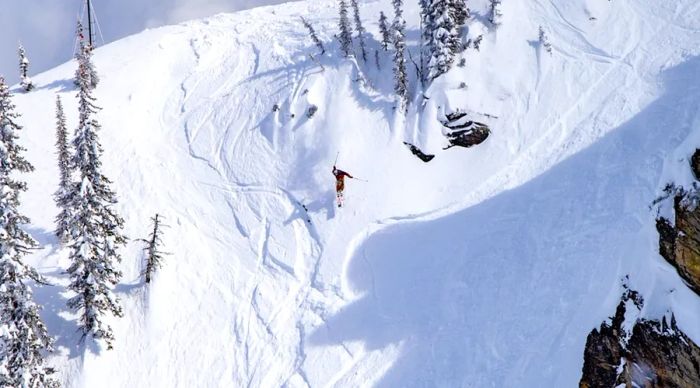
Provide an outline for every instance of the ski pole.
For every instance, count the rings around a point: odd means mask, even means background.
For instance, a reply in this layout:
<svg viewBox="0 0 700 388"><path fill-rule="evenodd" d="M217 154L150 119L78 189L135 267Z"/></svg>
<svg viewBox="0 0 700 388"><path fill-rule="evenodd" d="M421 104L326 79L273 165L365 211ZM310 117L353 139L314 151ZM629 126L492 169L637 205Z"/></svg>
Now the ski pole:
<svg viewBox="0 0 700 388"><path fill-rule="evenodd" d="M337 152L337 153L333 167L334 166L338 165L337 164L338 159L339 155L339 152Z"/></svg>
<svg viewBox="0 0 700 388"><path fill-rule="evenodd" d="M368 183L368 180L363 179L359 178L352 178L359 181Z"/></svg>

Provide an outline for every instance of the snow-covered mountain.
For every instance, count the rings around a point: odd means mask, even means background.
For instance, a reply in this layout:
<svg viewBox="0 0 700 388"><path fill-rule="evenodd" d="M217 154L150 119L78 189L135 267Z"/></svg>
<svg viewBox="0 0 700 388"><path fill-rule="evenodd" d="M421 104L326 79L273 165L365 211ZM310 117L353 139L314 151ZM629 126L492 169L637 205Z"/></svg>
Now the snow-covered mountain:
<svg viewBox="0 0 700 388"><path fill-rule="evenodd" d="M470 48L458 57L465 60L411 101L406 117L394 109L390 53L382 51L377 23L380 11L392 15L390 0L360 2L372 59L365 63L343 58L335 38L337 18L336 0L311 0L229 14L147 31L97 49L93 57L102 81L96 90L106 175L113 179L130 244L123 254L124 279L115 291L125 305L125 318L112 320L117 343L112 351L79 346L74 318L65 306L67 253L52 236L55 207L51 196L59 179L54 154L54 99L62 95L70 128L77 124L73 61L33 78L36 90L15 95L29 159L35 166L22 207L32 220L31 232L43 245L31 262L57 286L35 288L50 333L57 338L58 352L50 358L66 387L184 387L367 386L570 387L579 383L587 334L614 313L625 283L647 299L640 316L655 319L673 311L679 327L696 343L700 342L700 299L659 255L653 203L668 182L690 182L687 159L700 143L700 9L698 1L504 0L503 23L496 29L487 22L487 0L468 0L473 13L464 38L484 35L479 51ZM477 116L491 128L491 137L477 147L441 149L447 145L440 120L457 109ZM142 282L142 239L149 233L149 217L157 212L165 216L165 265L148 288ZM347 181L346 208L336 209L332 166L338 154L338 165L360 179ZM416 59L419 44L418 5L414 1L405 4L409 49ZM299 17L312 23L328 51L320 56ZM403 145L404 140L436 156L430 163L421 162ZM551 55L538 44L539 25L546 30L553 48ZM378 50L379 70L372 58ZM414 77L411 92L419 94Z"/></svg>

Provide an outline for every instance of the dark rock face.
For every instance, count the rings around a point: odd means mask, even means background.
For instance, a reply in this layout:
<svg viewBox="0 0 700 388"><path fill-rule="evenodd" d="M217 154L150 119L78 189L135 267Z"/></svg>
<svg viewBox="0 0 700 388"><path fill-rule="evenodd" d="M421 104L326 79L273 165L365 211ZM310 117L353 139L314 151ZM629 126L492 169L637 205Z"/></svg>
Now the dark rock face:
<svg viewBox="0 0 700 388"><path fill-rule="evenodd" d="M696 149L694 153L691 158L691 168L696 179L700 180L700 149Z"/></svg>
<svg viewBox="0 0 700 388"><path fill-rule="evenodd" d="M476 121L469 120L466 113L459 111L446 115L446 119L442 123L449 131L446 135L450 144L446 149L458 146L468 148L482 143L490 136L490 130L487 125Z"/></svg>
<svg viewBox="0 0 700 388"><path fill-rule="evenodd" d="M583 376L580 382L580 388L609 387L615 387L618 375L618 366L620 365L622 357L622 350L619 344L621 327L624 317L625 309L624 302L621 302L613 319L611 324L604 322L601 325L599 330L595 329L588 335L584 352Z"/></svg>
<svg viewBox="0 0 700 388"><path fill-rule="evenodd" d="M419 149L419 148L414 145L407 142L404 142L404 143L414 155L424 162L429 162L436 156L431 154L426 154Z"/></svg>
<svg viewBox="0 0 700 388"><path fill-rule="evenodd" d="M670 262L675 262L675 242L677 235L675 228L673 227L667 219L662 217L656 220L656 228L659 233L660 238L659 247L659 251L660 255Z"/></svg>
<svg viewBox="0 0 700 388"><path fill-rule="evenodd" d="M583 375L580 381L580 388L609 388L621 385L625 387L700 387L700 348L677 327L673 315L669 326L665 316L661 321L637 320L632 328L631 333L626 333L623 327L626 311L632 301L637 309L641 310L643 302L641 298L636 292L629 290L623 296L611 323L603 322L599 329L594 329L588 336L584 353Z"/></svg>
<svg viewBox="0 0 700 388"><path fill-rule="evenodd" d="M668 325L665 318L661 322L644 320L635 325L629 344L629 360L625 366L628 377L626 381L641 387L700 387L700 348L677 328L675 319L670 319L672 324Z"/></svg>
<svg viewBox="0 0 700 388"><path fill-rule="evenodd" d="M675 227L664 217L658 219L656 225L660 240L659 253L671 264L676 268L679 274L690 288L700 295L700 206L697 206L697 193L690 193L682 190L674 196Z"/></svg>
<svg viewBox="0 0 700 388"><path fill-rule="evenodd" d="M675 206L676 220L675 226L676 232L674 255L671 264L675 266L681 276L694 291L700 295L700 207L696 207L686 203L681 200L676 200Z"/></svg>

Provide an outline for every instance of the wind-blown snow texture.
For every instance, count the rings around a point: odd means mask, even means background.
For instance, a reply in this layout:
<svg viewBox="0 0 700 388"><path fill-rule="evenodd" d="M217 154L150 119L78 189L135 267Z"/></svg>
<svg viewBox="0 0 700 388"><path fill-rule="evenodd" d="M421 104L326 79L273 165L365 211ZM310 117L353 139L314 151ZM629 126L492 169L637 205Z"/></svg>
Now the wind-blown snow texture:
<svg viewBox="0 0 700 388"><path fill-rule="evenodd" d="M96 50L94 59L102 80L95 92L100 107L106 175L113 178L131 242L123 254L124 281L115 291L123 301L126 318L111 321L117 339L111 352L79 347L75 317L65 312L67 253L52 236L55 207L51 205L58 178L53 146L55 94L62 95L70 129L77 125L73 62L33 78L37 91L16 96L29 160L36 166L22 208L33 219L32 234L44 245L32 262L58 286L38 288L35 294L60 351L51 358L67 387L394 386L575 386L580 378L586 334L615 310L624 276L647 300L643 317L655 318L673 310L680 326L695 342L700 341L700 300L687 289L674 270L658 256L652 202L669 180L690 180L687 158L700 142L700 4L695 0L670 1L514 0L503 3L503 24L496 30L488 30L488 2L471 0L470 37L485 33L480 52L466 51L466 67L457 67L432 85L422 117L413 103L405 120L394 117L390 55L382 53L382 72L361 65L367 81L362 83L357 64L343 58L333 37L337 23L335 1L322 0L258 9L143 32ZM446 144L437 119L446 111L460 108L491 115L492 136L478 148L439 151ZM155 211L165 216L165 250L171 252L149 288L141 284L142 246L134 239L146 237ZM361 2L370 52L380 48L377 21L380 9L391 16L389 1ZM369 182L348 181L345 209L335 209L331 168L338 150L340 167ZM418 6L407 3L408 49L417 54ZM328 55L312 61L317 52L298 16L309 19L329 50ZM408 141L438 155L429 165L412 156L401 141ZM552 56L537 46L538 25L545 26L553 46ZM320 108L311 119L304 114L312 104Z"/></svg>

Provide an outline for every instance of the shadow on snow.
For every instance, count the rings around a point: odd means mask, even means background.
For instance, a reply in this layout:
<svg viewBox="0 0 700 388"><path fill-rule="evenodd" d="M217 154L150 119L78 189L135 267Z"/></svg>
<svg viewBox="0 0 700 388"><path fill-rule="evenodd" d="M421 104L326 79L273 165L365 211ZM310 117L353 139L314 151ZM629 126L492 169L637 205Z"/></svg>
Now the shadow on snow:
<svg viewBox="0 0 700 388"><path fill-rule="evenodd" d="M574 386L579 380L586 334L612 312L619 296L620 278L629 273L633 282L638 278L643 291L655 282L653 272L659 265L653 215L647 208L664 184L659 181L665 155L674 150L691 131L693 115L700 111L700 85L696 83L700 68L698 56L664 73L665 93L629 121L585 149L527 183L465 210L431 221L397 224L375 233L358 248L351 259L345 276L360 296L310 335L309 342L315 345L338 345L347 341L360 341L367 350L383 349L392 344L400 345L399 355L378 386Z"/></svg>

